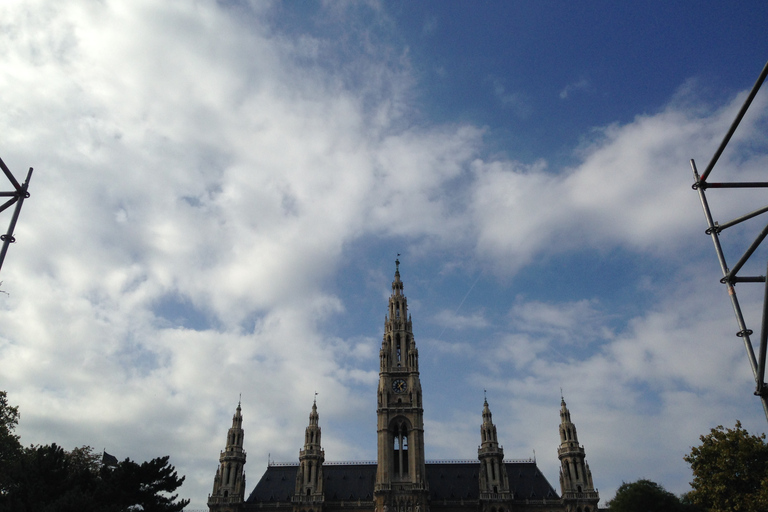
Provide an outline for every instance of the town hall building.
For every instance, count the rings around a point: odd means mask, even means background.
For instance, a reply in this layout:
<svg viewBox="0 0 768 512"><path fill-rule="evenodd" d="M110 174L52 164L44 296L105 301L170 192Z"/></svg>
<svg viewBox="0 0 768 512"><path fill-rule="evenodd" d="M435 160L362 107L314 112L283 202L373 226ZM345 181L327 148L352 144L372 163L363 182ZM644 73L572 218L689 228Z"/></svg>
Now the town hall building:
<svg viewBox="0 0 768 512"><path fill-rule="evenodd" d="M561 399L558 457L561 463L559 495L537 467L535 460L506 460L497 438L497 432L487 400L483 403L478 460L455 462L432 462L425 459L422 392L419 374L419 358L399 271L397 260L380 353L380 376L377 394L377 461L373 463L325 463L317 405L313 404L305 434L305 443L295 464L271 464L246 498L244 435L241 408L238 404L214 480L213 490L208 500L209 512L469 512L596 512L599 496L565 401Z"/></svg>

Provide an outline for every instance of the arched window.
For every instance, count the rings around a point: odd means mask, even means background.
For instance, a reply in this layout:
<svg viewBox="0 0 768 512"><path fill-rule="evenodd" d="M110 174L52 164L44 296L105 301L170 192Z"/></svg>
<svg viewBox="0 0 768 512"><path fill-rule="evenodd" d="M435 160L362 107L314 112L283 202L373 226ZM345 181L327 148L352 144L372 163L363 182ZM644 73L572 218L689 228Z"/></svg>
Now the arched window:
<svg viewBox="0 0 768 512"><path fill-rule="evenodd" d="M406 476L409 472L408 446L408 439L406 430L405 425L403 425L402 436L402 451L401 449L403 465L402 466L402 474Z"/></svg>
<svg viewBox="0 0 768 512"><path fill-rule="evenodd" d="M409 471L408 446L408 425L403 421L395 424L393 430L393 468L395 477L403 477L408 475Z"/></svg>
<svg viewBox="0 0 768 512"><path fill-rule="evenodd" d="M396 359L399 364L401 360L401 346L400 335L396 333Z"/></svg>

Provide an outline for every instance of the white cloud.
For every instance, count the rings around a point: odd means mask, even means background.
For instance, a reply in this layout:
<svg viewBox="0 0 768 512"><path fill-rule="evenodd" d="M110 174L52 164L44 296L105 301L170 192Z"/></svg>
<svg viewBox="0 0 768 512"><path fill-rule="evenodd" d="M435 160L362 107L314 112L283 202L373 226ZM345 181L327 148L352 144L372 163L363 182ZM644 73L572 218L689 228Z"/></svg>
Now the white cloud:
<svg viewBox="0 0 768 512"><path fill-rule="evenodd" d="M480 329L485 327L489 324L483 313L479 311L466 315L461 315L454 311L443 310L435 316L434 321L438 324L446 328L459 330L470 329Z"/></svg>
<svg viewBox="0 0 768 512"><path fill-rule="evenodd" d="M545 161L530 165L483 156L482 127L416 124L407 116L414 100L407 52L372 43L338 49L330 39L281 33L264 23L270 4L224 7L216 3L57 3L5 2L0 9L3 39L0 43L0 129L4 135L3 160L14 169L37 168L2 276L9 297L0 294L0 356L10 400L22 407L22 442L94 446L139 460L168 453L187 481L182 492L199 509L210 489L219 451L240 391L246 418L251 483L269 453L277 460L294 460L314 391L320 392L322 418L364 422L377 376L377 342L365 333L348 334L341 328L351 300L328 283L338 276L346 247L366 237L398 240L420 257L459 261L510 276L534 260L562 252L621 247L641 258L662 258L674 268L703 226L686 159L711 154L741 98L716 113L672 104L663 111L597 130L580 150L581 164L565 170L550 169ZM662 291L672 294L616 332L606 321L610 306L590 297L569 302L521 301L512 304L511 325L493 325L493 312L435 313L442 323L454 329L495 329L487 339L456 343L418 337L421 348L456 364L478 363L465 379L505 394L514 405L493 407L513 457L535 448L553 483L555 458L542 454L555 445L557 390L564 386L597 480L610 481L628 459L664 457L659 471L679 472L680 460L666 459L715 420L706 403L738 413L735 390L750 386L741 352L721 354L722 305L704 307L682 279L671 279ZM435 451L450 447L449 438L477 439L474 419L456 422L448 415L431 420ZM346 432L324 430L330 460L357 457L374 449L347 441ZM764 157L726 154L724 168L751 177L764 167ZM517 109L520 101L494 82L500 100ZM759 118L744 125L740 141L750 143ZM600 347L595 353L572 350L580 340ZM647 403L645 391L659 396L658 405ZM659 428L671 434L659 443Z"/></svg>
<svg viewBox="0 0 768 512"><path fill-rule="evenodd" d="M556 460L542 455L542 449L552 446L557 420L553 407L561 386L571 411L603 498L608 500L621 482L645 478L662 482L672 492L683 493L691 474L682 458L702 434L726 417L760 418L759 402L751 396L754 385L744 351L734 335L735 324L728 309L708 292L709 286L701 281L681 279L670 294L663 294L653 308L630 321L625 330L603 341L599 350L586 352L565 351L555 344L560 328L548 329L546 312L562 308L568 326L568 309L592 308L587 304L549 304L518 301L513 310L534 312L534 316L544 315L544 320L534 318L524 327L532 334L515 332L519 325L514 324L508 334L489 341L472 361L476 371L473 381L486 385L490 371L495 377L491 396L505 398L507 402L493 406L494 418L500 427L500 443L529 443L541 456L540 465L547 475L557 475ZM593 331L607 329L607 317L599 315L591 317ZM759 310L750 302L748 317L759 321Z"/></svg>
<svg viewBox="0 0 768 512"><path fill-rule="evenodd" d="M513 325L518 329L529 332L535 332L561 344L580 342L588 342L598 339L610 339L611 331L605 325L606 315L600 311L598 301L584 299L576 302L560 304L549 304L538 301L524 301L519 299L510 312Z"/></svg>
<svg viewBox="0 0 768 512"><path fill-rule="evenodd" d="M506 86L503 80L494 76L489 76L487 80L492 86L494 95L502 108L512 110L518 117L523 118L530 116L532 109L529 102L527 102L525 97L522 93L515 91L509 91Z"/></svg>
<svg viewBox="0 0 768 512"><path fill-rule="evenodd" d="M595 249L621 247L655 256L670 257L691 241L704 224L697 197L690 189L693 178L687 163L692 156L711 154L743 101L741 96L720 110L707 115L677 110L672 106L655 115L638 116L631 124L609 126L597 131L593 141L586 144L580 152L582 163L561 173L551 172L544 163L525 165L513 162L475 160L472 165L474 176L471 209L477 231L477 250L501 271L516 272L539 254L578 250L584 247ZM747 154L746 158L736 151L737 141L721 165L724 172L736 173L739 180L747 181L764 159L760 154ZM741 127L743 137L748 140L761 121L758 115ZM724 216L734 213L736 202L717 210ZM755 195L746 193L747 200Z"/></svg>
<svg viewBox="0 0 768 512"><path fill-rule="evenodd" d="M590 85L589 81L585 78L581 78L581 79L573 83L567 85L563 88L559 94L559 99L563 100L567 99L573 92L577 91L586 90Z"/></svg>

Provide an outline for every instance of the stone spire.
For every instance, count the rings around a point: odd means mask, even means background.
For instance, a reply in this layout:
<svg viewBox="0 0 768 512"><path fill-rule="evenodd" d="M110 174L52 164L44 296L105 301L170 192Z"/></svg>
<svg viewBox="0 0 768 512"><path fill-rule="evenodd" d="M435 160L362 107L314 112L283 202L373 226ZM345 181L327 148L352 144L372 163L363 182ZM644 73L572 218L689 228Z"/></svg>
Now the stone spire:
<svg viewBox="0 0 768 512"><path fill-rule="evenodd" d="M246 453L243 448L244 434L242 423L241 405L239 401L232 422L232 426L228 431L225 451L220 452L220 463L214 479L213 490L208 500L209 510L219 512L227 512L239 510L239 506L243 503L246 483L245 479L244 466L246 462Z"/></svg>
<svg viewBox="0 0 768 512"><path fill-rule="evenodd" d="M385 320L384 331L380 353L380 378L377 404L378 444L377 470L374 491L375 512L398 509L428 512L428 487L426 479L422 393L419 374L418 354L400 274L398 258Z"/></svg>
<svg viewBox="0 0 768 512"><path fill-rule="evenodd" d="M593 484L592 476L589 466L586 462L584 447L579 445L576 428L571 419L570 412L567 407L564 398L561 397L561 406L560 415L561 421L559 429L561 442L558 451L558 457L561 461L560 480L562 496L566 512L573 512L578 509L584 512L593 512L597 510L599 495Z"/></svg>
<svg viewBox="0 0 768 512"><path fill-rule="evenodd" d="M498 443L496 426L492 423L492 415L486 398L482 410L481 443L478 449L478 457L480 461L479 483L480 498L483 503L483 509L490 508L485 505L491 502L497 502L510 499L509 483L505 466L503 462L504 455L503 448Z"/></svg>
<svg viewBox="0 0 768 512"><path fill-rule="evenodd" d="M313 511L317 512L321 510L324 499L323 490L323 473L324 451L321 446L321 430L319 426L319 418L315 397L309 417L309 424L305 431L305 442L304 447L299 453L299 468L297 472L294 496L292 500L294 504L294 510Z"/></svg>

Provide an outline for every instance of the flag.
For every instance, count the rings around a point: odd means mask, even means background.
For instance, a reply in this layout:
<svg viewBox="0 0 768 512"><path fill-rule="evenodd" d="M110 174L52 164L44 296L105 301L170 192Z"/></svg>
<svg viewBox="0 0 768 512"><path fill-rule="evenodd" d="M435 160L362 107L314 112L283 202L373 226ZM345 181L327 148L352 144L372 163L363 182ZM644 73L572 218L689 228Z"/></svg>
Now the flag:
<svg viewBox="0 0 768 512"><path fill-rule="evenodd" d="M105 451L103 451L102 462L103 465L107 467L113 467L117 465L118 463L118 459L114 456L109 454Z"/></svg>

